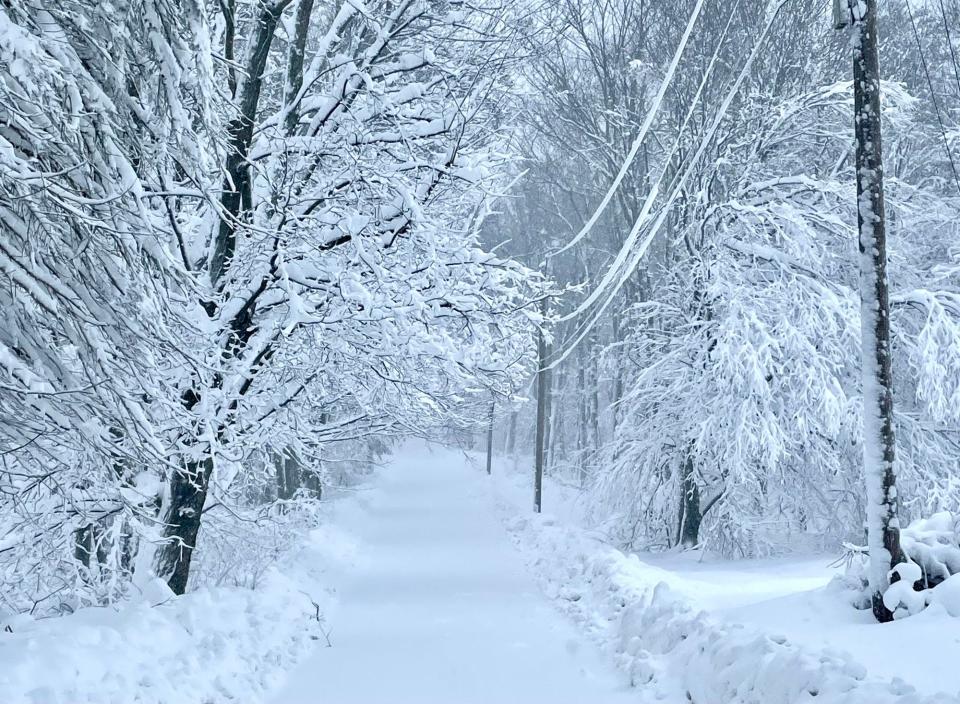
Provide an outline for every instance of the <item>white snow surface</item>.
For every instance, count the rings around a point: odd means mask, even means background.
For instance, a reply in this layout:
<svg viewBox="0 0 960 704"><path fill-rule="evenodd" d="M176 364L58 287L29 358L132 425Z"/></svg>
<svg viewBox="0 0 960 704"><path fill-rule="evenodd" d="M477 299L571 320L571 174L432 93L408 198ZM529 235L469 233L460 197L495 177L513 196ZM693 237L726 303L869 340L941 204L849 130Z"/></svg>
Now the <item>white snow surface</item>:
<svg viewBox="0 0 960 704"><path fill-rule="evenodd" d="M311 646L319 627L311 601L293 582L273 573L261 590L204 589L153 607L147 602L125 605L121 608L87 608L69 616L38 621L15 617L9 625L13 631L0 634L0 701L4 704L121 704L126 703L187 704L253 701L277 685L280 671Z"/></svg>
<svg viewBox="0 0 960 704"><path fill-rule="evenodd" d="M681 687L689 701L705 704L788 704L811 702L845 704L955 704L960 701L960 623L948 615L956 587L951 582L922 614L890 624L876 624L869 612L853 610L841 585L832 579L839 571L827 567L830 557L742 561L699 561L696 553L630 556L604 543L602 533L583 529L577 489L547 480L543 507L557 511L536 516L523 512L531 492L529 479L510 470L504 462L495 465L494 490L505 522L547 592L555 597L556 603L613 655L641 689L644 682L669 688Z"/></svg>
<svg viewBox="0 0 960 704"><path fill-rule="evenodd" d="M334 528L323 526L311 532L305 544L268 571L255 590L229 587L203 588L176 598L158 578L143 585L141 597L115 606L82 609L71 615L35 620L21 615L0 619L0 704L230 704L258 702L282 683L284 672L325 639L324 615L331 607L331 595L325 587L324 571L350 556L350 541Z"/></svg>
<svg viewBox="0 0 960 704"><path fill-rule="evenodd" d="M457 451L410 444L368 485L337 501L326 526L312 532L305 546L270 572L258 590L207 588L175 599L148 588L140 601L42 621L16 616L0 623L0 704L217 704L228 702L417 704L665 702L669 704L960 704L960 622L951 616L960 596L960 581L947 580L929 607L916 616L881 626L848 605L824 558L729 562L701 559L694 553L647 556L625 555L604 542L602 533L583 528L577 489L547 479L543 504L557 513L534 516L529 478L497 461L492 478L482 473L483 462Z"/></svg>
<svg viewBox="0 0 960 704"><path fill-rule="evenodd" d="M286 687L277 692L275 704L312 704L319 701L340 704L535 704L596 704L649 701L629 686L626 677L544 597L499 520L486 477L466 462L462 453L411 445L383 473L378 486L364 494L363 508L341 522L341 527L357 535L357 563L335 580L340 603L330 621L330 647L319 648L293 672Z"/></svg>

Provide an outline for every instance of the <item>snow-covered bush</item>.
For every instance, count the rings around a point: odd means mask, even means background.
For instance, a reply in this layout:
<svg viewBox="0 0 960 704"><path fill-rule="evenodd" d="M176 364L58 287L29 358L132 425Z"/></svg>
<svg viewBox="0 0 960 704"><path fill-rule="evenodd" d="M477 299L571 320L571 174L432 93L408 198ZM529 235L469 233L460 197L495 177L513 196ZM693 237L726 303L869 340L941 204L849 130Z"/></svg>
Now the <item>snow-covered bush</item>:
<svg viewBox="0 0 960 704"><path fill-rule="evenodd" d="M884 603L897 619L918 613L932 603L940 603L950 615L960 615L960 603L957 599L960 569L960 524L954 514L944 511L925 519L916 519L900 532L901 546L907 561L894 566L890 574L891 585L883 595ZM847 580L858 593L855 603L859 608L869 608L869 602L866 570L868 551L863 547L847 545Z"/></svg>
<svg viewBox="0 0 960 704"><path fill-rule="evenodd" d="M921 570L922 578L917 578L924 588L933 588L955 574L960 573L960 531L958 531L958 519L949 512L941 512L926 519L917 519L901 531L901 546L904 552Z"/></svg>

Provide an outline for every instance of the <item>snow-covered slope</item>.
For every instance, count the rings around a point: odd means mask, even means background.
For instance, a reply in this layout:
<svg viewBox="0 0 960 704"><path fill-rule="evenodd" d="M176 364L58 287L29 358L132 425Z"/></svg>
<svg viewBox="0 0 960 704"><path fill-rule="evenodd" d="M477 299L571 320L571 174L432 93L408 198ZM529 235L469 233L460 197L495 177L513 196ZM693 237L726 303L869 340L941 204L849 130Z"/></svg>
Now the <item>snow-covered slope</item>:
<svg viewBox="0 0 960 704"><path fill-rule="evenodd" d="M217 704L258 702L282 682L283 673L325 640L328 629L324 620L335 604L324 574L333 565L350 559L350 542L333 527L323 526L312 531L303 546L269 569L256 589L222 587L201 589L175 598L159 579L146 584L139 599L110 607L82 609L72 615L35 620L20 615L0 622L0 704Z"/></svg>
<svg viewBox="0 0 960 704"><path fill-rule="evenodd" d="M510 472L504 462L491 484L505 522L538 578L559 607L609 648L637 686L664 680L682 683L690 701L706 704L793 704L803 702L833 702L840 704L953 704L960 701L960 674L953 665L960 654L960 624L941 610L882 627L843 603L843 595L828 583L830 573L817 561L698 565L684 564L684 558L656 558L648 562L605 545L600 536L576 525L573 490L548 482L543 506L558 508L561 517L528 513L529 481Z"/></svg>

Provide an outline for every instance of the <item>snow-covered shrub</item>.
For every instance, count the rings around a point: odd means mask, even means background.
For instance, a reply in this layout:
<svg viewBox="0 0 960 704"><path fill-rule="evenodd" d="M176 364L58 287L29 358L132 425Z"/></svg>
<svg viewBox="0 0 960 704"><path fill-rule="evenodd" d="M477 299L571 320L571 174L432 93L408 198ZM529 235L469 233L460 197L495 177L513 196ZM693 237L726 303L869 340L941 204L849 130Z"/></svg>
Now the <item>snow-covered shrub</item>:
<svg viewBox="0 0 960 704"><path fill-rule="evenodd" d="M200 535L191 582L192 588L232 586L255 589L278 561L303 542L306 536L323 521L325 504L334 501L363 481L367 480L390 446L388 438L373 438L332 443L324 446L320 457L305 457L294 468L295 476L282 472L283 460L274 452L267 452L258 460L251 459L247 468L237 473L228 487L214 485L209 505L205 510L204 530Z"/></svg>
<svg viewBox="0 0 960 704"><path fill-rule="evenodd" d="M960 573L960 531L958 531L958 518L951 513L946 511L935 514L927 519L917 519L901 532L901 546L905 554L920 568L922 576L913 581L921 581L923 588L932 588L956 574Z"/></svg>
<svg viewBox="0 0 960 704"><path fill-rule="evenodd" d="M928 602L930 604L935 604L941 606L951 617L960 618L960 574L954 574L943 582L938 585L930 592Z"/></svg>
<svg viewBox="0 0 960 704"><path fill-rule="evenodd" d="M283 555L304 538L309 530L317 526L320 518L316 499L310 497L294 501L285 506L273 503L250 507L235 506L228 509L221 505L212 507L208 512L198 548L191 584L194 588L205 586L229 586L256 589L263 577Z"/></svg>
<svg viewBox="0 0 960 704"><path fill-rule="evenodd" d="M900 531L901 547L908 561L894 566L890 574L891 585L883 594L884 603L894 614L895 618L901 618L918 613L932 603L941 603L951 615L960 615L960 604L955 600L959 582L954 577L960 574L960 532L957 519L952 513L944 511L925 519L918 519ZM868 556L866 548L848 544L846 548L847 562L847 582L860 595L855 598L857 608L870 608L866 572Z"/></svg>

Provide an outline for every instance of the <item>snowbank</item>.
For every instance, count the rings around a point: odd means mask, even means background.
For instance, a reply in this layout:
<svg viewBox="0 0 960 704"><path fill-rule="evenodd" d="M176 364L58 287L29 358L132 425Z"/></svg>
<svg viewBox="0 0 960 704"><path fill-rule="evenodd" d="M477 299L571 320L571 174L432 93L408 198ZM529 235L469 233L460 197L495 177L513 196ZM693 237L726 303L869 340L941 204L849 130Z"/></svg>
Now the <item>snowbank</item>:
<svg viewBox="0 0 960 704"><path fill-rule="evenodd" d="M18 616L0 624L0 703L5 704L214 704L222 702L255 702L281 683L285 672L315 647L327 644L323 617L332 603L332 595L320 585L318 567L348 556L347 541L327 527L314 530L306 547L268 571L256 590L227 587L201 589L178 598L153 582L139 601L112 607L83 609L69 616L39 620Z"/></svg>
<svg viewBox="0 0 960 704"><path fill-rule="evenodd" d="M527 507L516 503L515 488L508 477L495 480L498 504L507 515L506 524L549 595L555 598L560 607L614 652L635 685L657 686L657 680L680 680L690 701L700 704L791 704L810 702L845 704L956 704L960 698L948 695L924 696L898 679L887 681L868 675L866 669L845 653L796 645L783 637L766 635L761 629L721 620L695 608L690 599L668 585L679 577L622 553L576 527L562 524L551 516L520 515ZM904 643L889 658L908 652L921 655L925 643Z"/></svg>
<svg viewBox="0 0 960 704"><path fill-rule="evenodd" d="M0 633L0 700L7 704L37 704L126 703L189 704L255 700L278 681L278 671L290 666L321 635L315 609L309 599L276 574L259 590L228 589L202 590L153 607L148 603L128 604L121 608L86 608L70 616L33 622L20 619L10 625L13 631Z"/></svg>

